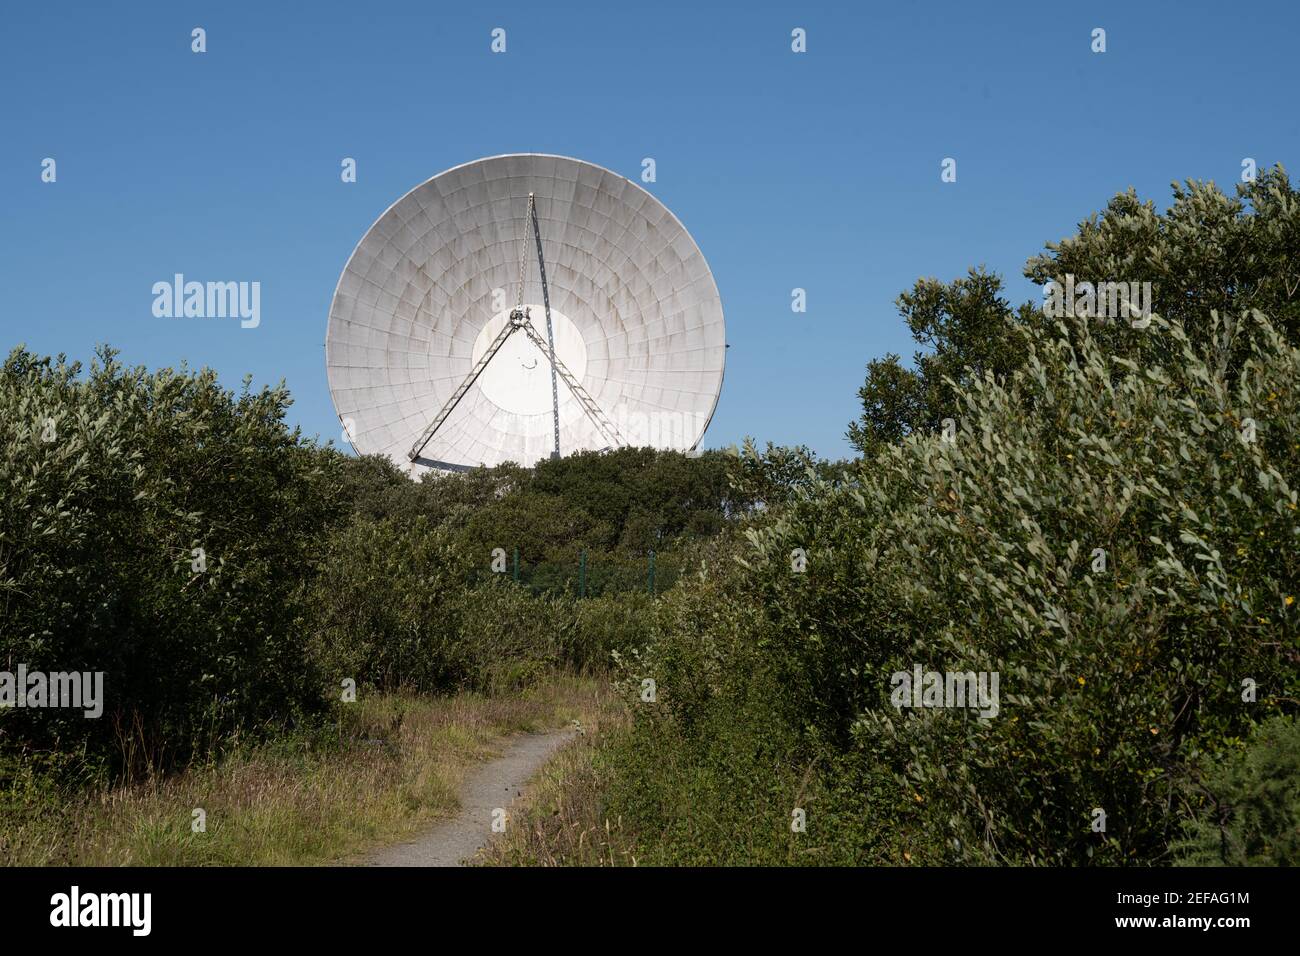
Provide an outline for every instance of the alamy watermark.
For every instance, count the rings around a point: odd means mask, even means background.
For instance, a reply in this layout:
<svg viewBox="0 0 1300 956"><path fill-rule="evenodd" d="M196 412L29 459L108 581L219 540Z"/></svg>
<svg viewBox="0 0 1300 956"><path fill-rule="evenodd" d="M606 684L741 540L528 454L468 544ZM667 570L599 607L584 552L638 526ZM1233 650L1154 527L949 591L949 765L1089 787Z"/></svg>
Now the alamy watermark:
<svg viewBox="0 0 1300 956"><path fill-rule="evenodd" d="M1148 282L1085 281L1076 283L1074 276L1067 273L1063 284L1050 279L1043 288L1044 300L1042 308L1045 315L1051 318L1089 318L1103 320L1116 320L1127 319L1133 328L1144 329L1150 325L1152 310L1152 284Z"/></svg>
<svg viewBox="0 0 1300 956"><path fill-rule="evenodd" d="M983 718L995 718L1000 711L999 694L999 672L951 672L925 671L918 663L911 672L903 671L895 672L891 678L891 704L900 711L904 708L951 708L976 709Z"/></svg>
<svg viewBox="0 0 1300 956"><path fill-rule="evenodd" d="M201 282L185 280L183 274L174 274L172 282L155 282L152 287L154 298L152 309L153 315L160 318L240 318L241 328L257 328L260 324L260 281Z"/></svg>
<svg viewBox="0 0 1300 956"><path fill-rule="evenodd" d="M50 899L51 909L49 920L51 927L61 928L68 927L129 927L135 937L149 936L151 929L152 894L148 892L98 893L81 891L79 885L72 885L68 893L55 893Z"/></svg>
<svg viewBox="0 0 1300 956"><path fill-rule="evenodd" d="M624 403L615 407L611 420L617 428L624 443L633 447L651 446L678 450L693 458L699 456L695 446L708 423L709 415L697 412L658 410L648 411L634 410Z"/></svg>
<svg viewBox="0 0 1300 956"><path fill-rule="evenodd" d="M16 672L0 671L0 708L76 708L84 710L84 716L89 719L99 718L103 712L103 692L104 672L57 672L29 671L26 664L18 664Z"/></svg>

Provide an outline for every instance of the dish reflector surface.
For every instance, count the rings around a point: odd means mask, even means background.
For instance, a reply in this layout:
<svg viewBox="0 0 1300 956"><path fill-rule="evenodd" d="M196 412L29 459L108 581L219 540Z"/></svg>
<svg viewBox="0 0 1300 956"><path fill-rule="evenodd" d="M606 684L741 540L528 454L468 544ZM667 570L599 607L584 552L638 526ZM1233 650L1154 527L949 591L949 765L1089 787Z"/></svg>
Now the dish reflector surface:
<svg viewBox="0 0 1300 956"><path fill-rule="evenodd" d="M623 444L689 450L696 448L716 407L723 376L725 345L723 312L715 282L701 252L676 217L640 186L599 166L569 158L538 154L516 154L477 160L435 176L402 197L380 217L359 242L342 273L331 306L326 342L327 381L341 421L357 452L385 454L413 475L429 468L460 468L514 461L527 466L551 454L554 444L551 368L547 352L522 333L511 334L413 462L410 451L507 323L518 301L521 243L525 257L522 303L543 340L547 337L542 285L528 207L529 193L535 196L557 357L615 426ZM561 453L607 448L612 443L562 380L558 387Z"/></svg>

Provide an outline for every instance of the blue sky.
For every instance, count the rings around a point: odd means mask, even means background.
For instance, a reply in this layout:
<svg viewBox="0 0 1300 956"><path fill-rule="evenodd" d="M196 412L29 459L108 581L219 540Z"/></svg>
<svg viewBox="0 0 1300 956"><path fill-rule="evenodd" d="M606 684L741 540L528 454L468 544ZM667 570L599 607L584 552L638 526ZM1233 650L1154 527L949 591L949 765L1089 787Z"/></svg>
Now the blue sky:
<svg viewBox="0 0 1300 956"><path fill-rule="evenodd" d="M98 342L112 343L131 364L212 366L232 388L249 372L257 384L286 380L296 400L289 416L308 433L334 438L339 430L326 385L323 345L329 303L342 267L363 232L391 202L435 173L478 157L525 150L577 156L638 180L643 156L656 159L658 181L646 186L680 217L704 252L722 293L730 346L722 397L704 445L716 448L750 435L840 458L868 359L914 348L892 302L921 275L952 279L979 263L1003 274L1014 302L1038 295L1020 274L1024 261L1128 186L1165 206L1171 180L1212 179L1230 189L1246 157L1296 170L1300 133L1294 48L1300 8L1295 2L931 3L387 3L238 3L14 4L0 33L0 344L88 360ZM260 281L262 325L153 317L151 286L178 271L193 279ZM357 158L358 183L340 182L341 158ZM507 54L489 52L492 28L507 29ZM207 29L208 53L191 53L190 30ZM807 29L808 53L790 52L792 28ZM943 158L957 158L957 183L940 182ZM1090 52L1092 28L1107 30L1107 53ZM807 313L790 311L792 288L807 289ZM57 159L57 183L40 182L43 158Z"/></svg>

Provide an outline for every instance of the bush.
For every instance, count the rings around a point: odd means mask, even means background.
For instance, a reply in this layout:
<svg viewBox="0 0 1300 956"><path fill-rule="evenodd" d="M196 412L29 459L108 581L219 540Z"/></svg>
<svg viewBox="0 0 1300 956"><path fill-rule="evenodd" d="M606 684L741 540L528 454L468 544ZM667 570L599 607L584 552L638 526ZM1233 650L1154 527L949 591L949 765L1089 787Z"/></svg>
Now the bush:
<svg viewBox="0 0 1300 956"><path fill-rule="evenodd" d="M283 424L288 398L283 386L234 394L220 387L213 372L129 370L106 349L84 377L79 366L18 351L11 353L0 374L0 666L12 672L19 663L44 671L104 671L105 712L97 721L70 709L0 710L1 746L13 752L60 751L118 770L180 762L223 737L315 708L319 694L303 659L295 599L297 582L311 573L315 534L336 512L331 461Z"/></svg>
<svg viewBox="0 0 1300 956"><path fill-rule="evenodd" d="M665 633L640 668L658 679L664 704L660 737L670 749L685 736L699 755L729 714L744 723L760 686L768 709L747 739L782 763L818 764L824 814L846 826L838 835L862 862L896 858L929 863L1152 863L1166 859L1180 820L1169 811L1195 762L1213 756L1296 695L1297 477L1300 447L1300 353L1258 315L1214 324L1206 345L1193 345L1180 326L1156 320L1150 331L1178 361L1149 366L1104 350L1084 329L1026 327L1027 365L1004 385L986 377L964 390L954 441L923 433L883 450L843 478L816 479L750 530L743 575ZM986 671L1000 674L1001 713L983 721L967 710L898 711L890 705L891 675L916 665L935 671ZM850 827L854 794L874 794L871 826ZM661 805L688 775L678 768L659 783ZM731 758L719 752L693 763L700 772L724 769ZM1259 702L1243 703L1242 681L1249 678L1259 686ZM791 571L796 547L807 552L806 573ZM788 840L770 814L767 840ZM1091 830L1097 808L1106 813L1105 833ZM1256 440L1243 441L1248 417L1255 422Z"/></svg>
<svg viewBox="0 0 1300 956"><path fill-rule="evenodd" d="M1203 866L1300 866L1300 722L1293 718L1275 718L1255 728L1249 746L1219 763L1209 762L1197 796L1198 814L1185 825L1185 838L1177 844L1180 865Z"/></svg>
<svg viewBox="0 0 1300 956"><path fill-rule="evenodd" d="M449 529L430 525L422 515L410 519L387 518L377 521L362 516L333 531L322 544L321 569L308 590L306 627L311 655L330 687L337 688L345 678L383 691L405 688L431 692L445 691L474 682L476 663L461 637L462 602L458 599L467 567Z"/></svg>
<svg viewBox="0 0 1300 956"><path fill-rule="evenodd" d="M105 672L105 713L89 721L76 709L0 709L0 786L17 781L13 767L39 768L42 776L80 782L109 770L165 769L323 710L347 677L370 687L441 693L463 688L519 687L551 667L603 668L613 652L641 645L649 632L645 550L659 549L657 588L672 587L691 541L719 534L731 512L749 507L730 487L731 457L629 449L546 462L534 472L510 464L412 483L392 462L373 456L354 459L307 441L283 423L290 400L284 387L225 391L212 371L127 369L106 349L89 370L17 349L0 372L0 669ZM495 548L520 551L524 573L520 587L490 567ZM588 602L576 602L578 557L589 552Z"/></svg>
<svg viewBox="0 0 1300 956"><path fill-rule="evenodd" d="M566 659L570 665L580 670L603 670L609 668L617 655L625 655L645 646L652 640L654 601L645 591L629 590L622 593L605 595L572 602L573 628L572 635L566 643Z"/></svg>

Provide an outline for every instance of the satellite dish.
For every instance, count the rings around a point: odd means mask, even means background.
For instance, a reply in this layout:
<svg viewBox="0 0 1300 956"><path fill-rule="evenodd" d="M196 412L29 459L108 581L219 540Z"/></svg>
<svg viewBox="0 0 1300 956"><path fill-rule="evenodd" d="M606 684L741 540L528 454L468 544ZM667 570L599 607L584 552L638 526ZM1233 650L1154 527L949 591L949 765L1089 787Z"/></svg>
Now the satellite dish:
<svg viewBox="0 0 1300 956"><path fill-rule="evenodd" d="M716 286L703 255L677 218L639 185L598 166L567 157L518 153L476 160L433 177L395 202L363 236L343 270L331 305L326 343L329 388L346 435L358 453L386 455L414 476L427 469L453 470L512 461L528 466L545 457L628 445L692 451L697 447L716 407L723 377L725 346L723 311Z"/></svg>

